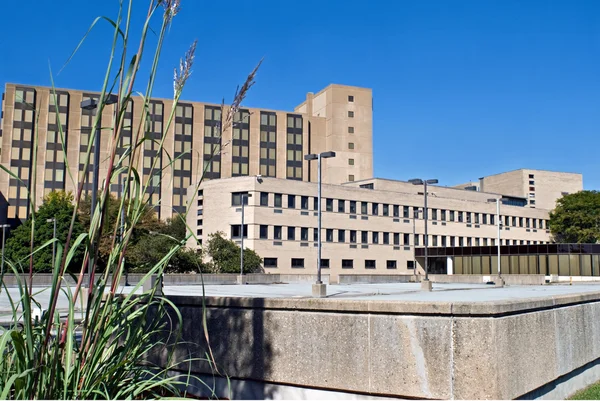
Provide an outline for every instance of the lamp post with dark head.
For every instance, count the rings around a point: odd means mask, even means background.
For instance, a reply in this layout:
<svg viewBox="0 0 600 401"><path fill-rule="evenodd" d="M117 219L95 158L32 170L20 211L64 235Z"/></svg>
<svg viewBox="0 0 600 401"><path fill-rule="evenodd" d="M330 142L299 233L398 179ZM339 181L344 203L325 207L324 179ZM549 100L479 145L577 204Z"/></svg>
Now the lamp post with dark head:
<svg viewBox="0 0 600 401"><path fill-rule="evenodd" d="M317 154L309 154L304 157L307 161L317 160L318 164L318 200L317 205L318 211L317 254L317 279L315 284L313 284L313 288L312 295L316 297L322 297L326 296L326 285L322 282L321 271L321 250L322 246L321 235L322 213L321 201L322 203L321 195L322 187L321 160L325 158L332 158L336 156L336 152L331 151L323 152Z"/></svg>
<svg viewBox="0 0 600 401"><path fill-rule="evenodd" d="M500 209L500 203L508 199L500 197L502 198L491 198L486 201L492 203L496 202L496 209L497 231L498 236L497 241L497 269L498 277L495 283L495 287L504 287L504 281L501 276L501 232Z"/></svg>
<svg viewBox="0 0 600 401"><path fill-rule="evenodd" d="M427 225L428 218L427 195L428 197L427 188L427 184L437 184L439 180L435 179L430 179L426 180L422 179L412 179L407 181L414 185L424 185L424 206L423 210L424 226L424 248L425 270L425 279L422 281L421 286L422 290L427 291L432 291L432 286L428 276L428 223Z"/></svg>

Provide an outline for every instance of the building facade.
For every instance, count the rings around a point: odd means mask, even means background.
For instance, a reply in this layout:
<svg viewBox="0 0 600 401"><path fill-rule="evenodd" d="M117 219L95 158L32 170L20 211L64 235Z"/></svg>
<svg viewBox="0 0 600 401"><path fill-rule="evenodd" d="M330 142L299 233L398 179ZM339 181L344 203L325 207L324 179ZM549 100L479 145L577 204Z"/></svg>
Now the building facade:
<svg viewBox="0 0 600 401"><path fill-rule="evenodd" d="M264 271L287 274L316 272L317 259L317 183L289 181L274 178L240 177L204 182L196 193L196 187L189 187L188 196L197 210L188 214L188 225L196 231L198 243L193 238L188 244L191 248L204 244L210 233L221 231L229 238L239 241L243 232L245 246L255 250L264 259ZM325 184L322 188L322 266L333 277L339 274L413 274L415 247L424 246L423 188L406 182L378 179L368 179L341 185ZM438 186L428 186L428 243L431 248L443 247L496 246L498 237L496 203L487 200L503 197L499 194L463 190ZM501 245L547 244L550 240L548 225L548 210L514 205L510 203L500 205ZM246 198L244 228L241 227L241 201Z"/></svg>
<svg viewBox="0 0 600 401"><path fill-rule="evenodd" d="M186 189L200 180L204 170L204 179L259 175L299 181L316 181L316 165L311 165L302 157L306 154L334 150L340 157L323 162L323 181L335 184L372 177L372 94L370 89L331 84L316 94L308 93L305 100L292 111L242 107L234 117L231 127L222 129L227 107L207 103L180 101L176 107L174 123L167 130L166 123L174 105L171 99L154 99L150 101L146 135L158 140L164 139L164 151L159 153L155 142L145 141L137 169L140 173L149 174L152 163L157 169L168 165L168 157L181 157L150 185L148 195L160 218L165 219L185 210ZM89 141L96 111L81 109L82 100L98 98L98 93L78 90L56 89L56 99L48 87L6 84L2 99L2 116L0 124L0 162L20 178L23 184L6 174L0 174L0 187L5 213L0 218L15 221L27 219L32 206L38 207L44 195L53 190L75 191L78 177L85 178L84 192L91 193L93 161L84 172L87 151L93 160L95 150ZM135 96L128 105L117 152L120 156L130 144L141 123L143 103L141 98ZM108 105L103 111L100 153L100 183L106 176L114 106ZM120 181L116 176L110 187L115 196L120 192ZM35 205L30 205L27 188L35 187ZM32 165L36 132L37 136L37 164L35 170Z"/></svg>

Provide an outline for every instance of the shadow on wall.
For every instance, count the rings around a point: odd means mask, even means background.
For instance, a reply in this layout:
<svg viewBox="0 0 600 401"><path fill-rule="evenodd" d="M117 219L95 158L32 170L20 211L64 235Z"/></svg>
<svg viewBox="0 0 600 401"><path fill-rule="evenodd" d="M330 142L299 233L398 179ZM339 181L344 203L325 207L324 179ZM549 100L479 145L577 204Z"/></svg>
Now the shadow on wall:
<svg viewBox="0 0 600 401"><path fill-rule="evenodd" d="M268 399L273 397L273 386L263 382L271 376L271 363L273 352L271 341L265 333L273 332L275 323L265 311L263 299L244 299L243 307L234 299L206 298L206 317L210 350L207 346L207 336L203 327L203 314L202 297L169 296L168 298L180 309L183 325L180 339L175 339L172 333L168 343L175 345L175 355L172 365L176 366L175 371L186 374L189 368L192 373L201 377L204 383L192 383L187 390L195 396L235 399ZM168 354L165 348L158 361L151 357L151 361L164 366L168 363ZM209 362L211 350L216 367ZM268 324L270 330L264 330ZM192 359L191 364L185 361ZM244 381L233 380L243 378ZM231 384L226 378L232 379ZM173 325L178 320L174 318Z"/></svg>

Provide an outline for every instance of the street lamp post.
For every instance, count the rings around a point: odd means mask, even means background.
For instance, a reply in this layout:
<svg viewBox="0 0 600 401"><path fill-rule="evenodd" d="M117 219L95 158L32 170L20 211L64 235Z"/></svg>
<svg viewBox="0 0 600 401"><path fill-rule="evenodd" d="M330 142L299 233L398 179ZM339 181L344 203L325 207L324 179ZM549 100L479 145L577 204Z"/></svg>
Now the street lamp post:
<svg viewBox="0 0 600 401"><path fill-rule="evenodd" d="M416 232L416 218L417 220L419 214L423 210L419 209L415 209L413 215L413 275L417 276L416 275L416 255L415 248L416 246L414 240L415 242Z"/></svg>
<svg viewBox="0 0 600 401"><path fill-rule="evenodd" d="M432 286L428 276L428 226L427 222L428 218L427 197L428 196L427 189L427 184L437 184L439 180L435 179L430 179L426 180L420 179L412 179L408 181L414 185L424 185L424 206L423 210L424 224L424 248L425 270L425 279L422 281L421 286L422 290L427 291L432 291Z"/></svg>
<svg viewBox="0 0 600 401"><path fill-rule="evenodd" d="M45 220L49 223L52 222L53 224L53 237L52 256L52 261L51 265L54 267L55 260L56 254L56 218L52 218Z"/></svg>
<svg viewBox="0 0 600 401"><path fill-rule="evenodd" d="M315 297L322 297L326 296L326 285L322 282L321 271L321 251L322 247L321 234L322 217L321 196L322 187L321 160L324 158L332 158L336 156L336 152L331 151L323 152L317 154L309 154L304 157L306 161L317 160L318 164L318 206L318 215L317 256L317 279L315 284L313 284L312 291L312 295Z"/></svg>
<svg viewBox="0 0 600 401"><path fill-rule="evenodd" d="M501 275L501 232L500 209L500 203L506 199L504 198L491 198L487 201L491 203L496 202L496 209L497 231L497 269L498 277L495 283L495 287L504 287L504 281Z"/></svg>
<svg viewBox="0 0 600 401"><path fill-rule="evenodd" d="M11 226L8 224L4 224L0 226L2 229L2 243L1 262L1 266L0 270L2 275L4 274L4 269L5 253L4 255L5 250L5 246L6 228L8 228Z"/></svg>
<svg viewBox="0 0 600 401"><path fill-rule="evenodd" d="M100 135L101 131L99 127L96 128L94 143L94 168L93 175L92 194L90 216L90 223L93 218L95 211L97 200L97 196L99 176L100 150ZM88 110L93 110L98 108L98 100L91 98L83 101L80 104L81 109ZM116 103L118 99L117 95L109 94L104 98L104 105L108 105ZM89 286L91 287L92 285L91 263L88 263Z"/></svg>
<svg viewBox="0 0 600 401"><path fill-rule="evenodd" d="M240 284L244 284L243 278L244 264L244 220L245 215L244 211L245 209L245 205L250 197L253 195L249 193L247 194L241 194L241 223L240 234L241 238L240 261Z"/></svg>

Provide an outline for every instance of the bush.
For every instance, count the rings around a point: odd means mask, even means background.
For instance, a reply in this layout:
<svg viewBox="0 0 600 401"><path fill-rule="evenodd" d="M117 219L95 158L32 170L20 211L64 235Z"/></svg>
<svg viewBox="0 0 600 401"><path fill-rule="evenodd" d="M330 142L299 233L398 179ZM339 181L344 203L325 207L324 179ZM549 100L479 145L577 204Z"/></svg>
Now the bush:
<svg viewBox="0 0 600 401"><path fill-rule="evenodd" d="M233 241L225 238L223 232L218 232L209 235L205 250L206 255L211 259L207 264L208 270L214 273L240 273L240 247ZM244 273L255 273L262 272L262 258L253 250L244 248Z"/></svg>

